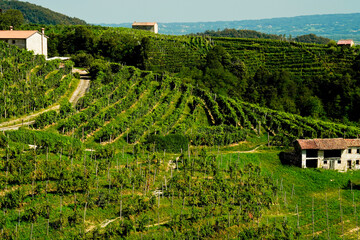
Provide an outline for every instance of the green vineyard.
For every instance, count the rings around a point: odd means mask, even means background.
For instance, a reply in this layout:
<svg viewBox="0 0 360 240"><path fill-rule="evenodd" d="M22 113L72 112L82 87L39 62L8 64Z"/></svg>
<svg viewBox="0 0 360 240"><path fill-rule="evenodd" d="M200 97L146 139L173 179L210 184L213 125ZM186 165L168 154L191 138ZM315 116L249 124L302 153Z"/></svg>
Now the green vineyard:
<svg viewBox="0 0 360 240"><path fill-rule="evenodd" d="M319 169L303 169L282 164L279 157L282 151L292 151L292 143L299 138L358 138L360 134L355 111L359 92L356 66L358 59L358 48L344 48L328 45L304 44L276 40L154 35L150 33L119 28L105 28L94 26L52 26L47 29L54 41L50 47L54 54L73 54L74 62L47 61L30 53L1 43L0 78L0 119L3 129L0 133L0 239L260 239L355 239L359 233L358 218L360 173L356 171L341 172ZM70 102L70 98L84 81L91 83L78 100ZM308 114L295 107L307 104L316 109ZM87 70L72 68L83 61L89 63ZM354 112L351 118L342 112L343 106L347 106L345 113ZM29 116L27 124L21 124Z"/></svg>
<svg viewBox="0 0 360 240"><path fill-rule="evenodd" d="M289 145L297 138L322 138L341 137L356 138L360 133L360 128L308 118L260 107L256 105L222 96L218 96L184 83L180 79L166 75L160 75L139 70L132 67L123 67L116 72L111 72L110 63L106 73L99 72L87 94L79 101L75 107L77 111L49 127L56 130L61 134L74 137L86 143L117 144L127 144L146 143L149 137L157 134L163 136L174 134L178 134L186 136L191 145L222 146L245 141L248 135L267 133L272 137L273 145ZM111 82L105 85L110 77Z"/></svg>
<svg viewBox="0 0 360 240"><path fill-rule="evenodd" d="M62 68L59 61L52 61L46 62L42 56L35 56L30 52L9 46L1 41L0 44L1 47L0 54L1 59L0 64L1 75L0 76L0 89L1 93L0 100L0 123L8 119L28 114L47 107L58 101L65 94L68 89L72 79L71 73L72 65L67 63Z"/></svg>

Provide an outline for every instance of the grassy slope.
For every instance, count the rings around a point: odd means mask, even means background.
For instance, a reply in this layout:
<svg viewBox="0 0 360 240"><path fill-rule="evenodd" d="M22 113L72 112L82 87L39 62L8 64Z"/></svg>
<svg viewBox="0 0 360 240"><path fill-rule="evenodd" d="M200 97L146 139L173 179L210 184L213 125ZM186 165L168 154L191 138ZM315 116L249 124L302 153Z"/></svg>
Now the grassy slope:
<svg viewBox="0 0 360 240"><path fill-rule="evenodd" d="M298 218L296 208L298 205L299 219L299 228L302 232L303 238L307 239L313 236L312 213L312 199L314 199L314 229L315 235L325 239L328 236L326 211L328 210L329 222L329 234L332 239L336 239L344 233L346 238L355 238L357 235L357 223L354 214L353 195L357 209L359 206L360 194L359 190L351 190L346 187L349 180L356 180L360 179L360 172L350 171L346 173L340 173L335 171L311 169L302 169L295 167L282 165L279 160L278 155L279 151L266 150L262 150L258 153L251 154L247 153L243 153L239 155L241 166L250 162L261 167L265 174L272 175L278 186L280 191L276 197L278 204L273 206L264 215L262 221L265 222L283 221L286 219L296 229ZM237 154L227 154L223 157L237 159ZM339 191L341 196L341 208L339 198ZM328 209L326 210L326 197L327 199ZM342 210L342 223L341 218L340 207Z"/></svg>

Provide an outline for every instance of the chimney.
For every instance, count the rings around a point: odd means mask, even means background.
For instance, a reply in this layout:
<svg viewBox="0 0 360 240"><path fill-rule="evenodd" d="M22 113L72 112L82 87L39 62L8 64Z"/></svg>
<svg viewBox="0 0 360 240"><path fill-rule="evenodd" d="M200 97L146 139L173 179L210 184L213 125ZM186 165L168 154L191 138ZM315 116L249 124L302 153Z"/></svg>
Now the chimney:
<svg viewBox="0 0 360 240"><path fill-rule="evenodd" d="M10 31L13 31L13 26L10 26Z"/></svg>
<svg viewBox="0 0 360 240"><path fill-rule="evenodd" d="M45 32L45 28L42 28L41 31L41 54L44 55L44 42Z"/></svg>

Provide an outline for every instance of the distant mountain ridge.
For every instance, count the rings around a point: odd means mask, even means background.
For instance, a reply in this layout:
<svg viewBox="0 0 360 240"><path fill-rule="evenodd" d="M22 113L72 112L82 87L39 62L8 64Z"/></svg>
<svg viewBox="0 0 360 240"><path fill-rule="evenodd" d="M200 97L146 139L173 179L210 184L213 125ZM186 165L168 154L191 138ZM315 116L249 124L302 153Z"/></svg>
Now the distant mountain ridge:
<svg viewBox="0 0 360 240"><path fill-rule="evenodd" d="M182 35L194 33L200 33L209 30L237 29L244 29L253 30L269 34L274 34L276 35L283 34L294 37L312 33L324 37L336 40L346 38L351 38L360 43L360 13L353 13L351 14L338 14L314 15L291 17L278 18L255 20L227 21L207 22L172 23L159 23L159 33L166 34ZM125 23L121 24L99 24L103 26L108 26L131 27L131 23Z"/></svg>
<svg viewBox="0 0 360 240"><path fill-rule="evenodd" d="M55 12L49 9L33 4L27 2L17 1L0 0L0 9L4 10L13 9L20 10L23 14L25 19L28 23L41 24L50 24L54 25L58 24L71 25L83 25L88 24L83 20L67 16L63 14Z"/></svg>

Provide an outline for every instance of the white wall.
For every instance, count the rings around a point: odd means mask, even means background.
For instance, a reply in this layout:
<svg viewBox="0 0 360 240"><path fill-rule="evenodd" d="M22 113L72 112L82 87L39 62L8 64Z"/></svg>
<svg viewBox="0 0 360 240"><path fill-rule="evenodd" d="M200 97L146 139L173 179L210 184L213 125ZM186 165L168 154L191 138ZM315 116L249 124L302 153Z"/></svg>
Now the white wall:
<svg viewBox="0 0 360 240"><path fill-rule="evenodd" d="M348 160L351 160L352 162L352 169L360 169L360 165L358 164L357 166L356 162L358 159L360 164L360 153L357 153L357 149L359 149L359 147L348 147L350 148L346 149L344 155L342 156L346 163L346 167L347 169L347 164ZM348 150L351 149L351 153L348 153Z"/></svg>
<svg viewBox="0 0 360 240"><path fill-rule="evenodd" d="M42 36L40 33L35 33L35 34L28 38L26 42L26 49L32 51L34 51L34 54L39 55L45 55L46 59L48 54L47 47L47 38Z"/></svg>

